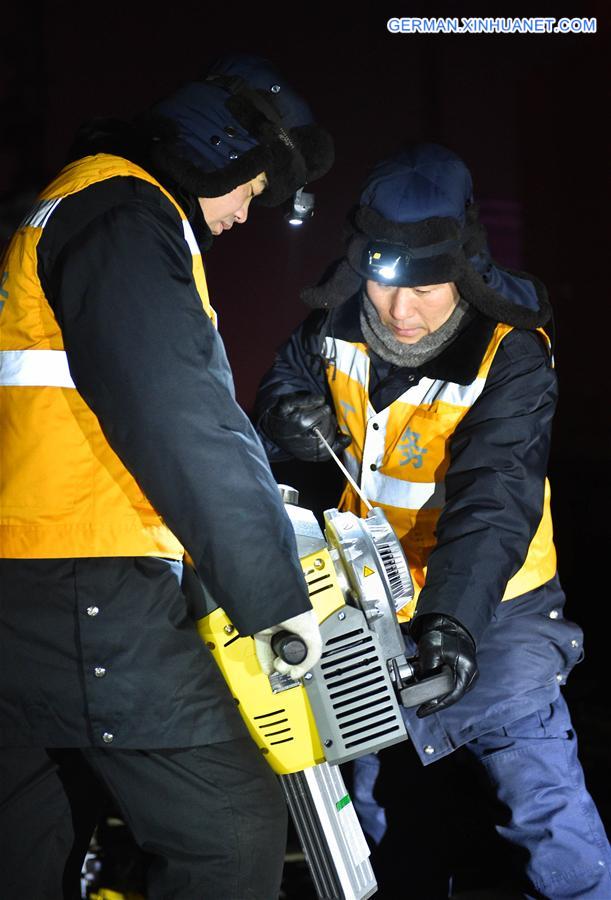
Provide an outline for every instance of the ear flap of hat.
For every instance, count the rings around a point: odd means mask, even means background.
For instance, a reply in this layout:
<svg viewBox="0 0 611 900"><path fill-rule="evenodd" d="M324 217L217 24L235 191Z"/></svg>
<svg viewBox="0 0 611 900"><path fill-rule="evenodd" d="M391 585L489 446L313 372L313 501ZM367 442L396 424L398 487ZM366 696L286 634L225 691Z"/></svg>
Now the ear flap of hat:
<svg viewBox="0 0 611 900"><path fill-rule="evenodd" d="M464 300L490 318L520 328L530 329L544 326L551 318L552 314L547 291L542 282L531 274L503 268L491 263L483 275L474 269L472 265L465 266L463 272L456 282L459 291Z"/></svg>
<svg viewBox="0 0 611 900"><path fill-rule="evenodd" d="M192 162L176 152L171 144L160 142L152 146L150 156L153 166L168 176L185 191L195 197L219 197L231 192L239 185L247 183L261 172L265 171L270 157L265 147L256 147L240 158L231 162L223 168L210 172L204 172Z"/></svg>
<svg viewBox="0 0 611 900"><path fill-rule="evenodd" d="M331 309L342 304L360 290L363 280L361 276L351 267L347 260L342 258L331 265L318 286L307 288L302 291L300 295L304 303L311 308Z"/></svg>
<svg viewBox="0 0 611 900"><path fill-rule="evenodd" d="M296 191L307 183L318 179L330 169L334 159L334 147L332 138L324 129L316 125L307 125L290 129L288 135L293 143L293 148L289 147L278 138L267 146L269 157L266 171L269 186L257 199L258 203L264 206L276 206L288 200Z"/></svg>

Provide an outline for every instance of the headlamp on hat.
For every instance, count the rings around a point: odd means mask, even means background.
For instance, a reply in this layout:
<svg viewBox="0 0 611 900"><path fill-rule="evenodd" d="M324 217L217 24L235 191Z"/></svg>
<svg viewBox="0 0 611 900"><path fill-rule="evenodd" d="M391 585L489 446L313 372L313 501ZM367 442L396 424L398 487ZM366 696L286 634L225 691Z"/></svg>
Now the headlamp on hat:
<svg viewBox="0 0 611 900"><path fill-rule="evenodd" d="M369 240L363 249L359 271L363 277L383 284L399 286L414 286L454 281L458 271L458 255L461 243L457 240L447 240L419 247L381 241Z"/></svg>
<svg viewBox="0 0 611 900"><path fill-rule="evenodd" d="M409 256L403 248L394 245L370 244L363 253L363 265L367 273L367 277L371 280L389 284L401 284L406 275L406 271L409 265Z"/></svg>
<svg viewBox="0 0 611 900"><path fill-rule="evenodd" d="M290 207L286 212L285 216L289 224L293 226L299 226L312 217L314 210L315 198L313 194L304 192L304 188L300 188L293 196L290 202Z"/></svg>

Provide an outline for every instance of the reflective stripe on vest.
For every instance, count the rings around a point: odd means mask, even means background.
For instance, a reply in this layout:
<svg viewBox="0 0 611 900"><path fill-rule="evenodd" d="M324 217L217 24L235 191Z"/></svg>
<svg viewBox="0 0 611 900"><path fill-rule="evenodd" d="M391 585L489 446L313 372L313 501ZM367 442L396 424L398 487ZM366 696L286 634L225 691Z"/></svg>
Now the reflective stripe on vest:
<svg viewBox="0 0 611 900"><path fill-rule="evenodd" d="M20 228L24 228L28 226L33 227L38 227L43 228L46 224L50 216L59 204L63 198L58 197L51 200L42 200L37 203L28 214L21 224Z"/></svg>
<svg viewBox="0 0 611 900"><path fill-rule="evenodd" d="M205 312L216 326L216 315L210 305L200 250L186 216L171 195L143 169L121 158L103 154L82 159L66 167L45 190L12 239L1 266L3 307L0 322L0 403L2 407L0 494L0 558L41 558L94 556L161 556L179 560L185 552L107 442L97 420L76 389L70 373L61 330L39 282L37 248L43 229L66 197L106 179L121 176L139 178L155 185L175 207L182 223L182 233L192 256L192 276Z"/></svg>
<svg viewBox="0 0 611 900"><path fill-rule="evenodd" d="M76 388L71 376L65 351L40 349L38 350L0 350L0 386L47 386L51 387ZM42 201L35 206L20 227L24 228L28 226L44 228L52 213L56 209L62 198L57 198L53 201ZM199 283L203 278L205 283L201 253L191 226L186 218L182 220L184 237L193 257L194 279ZM206 312L217 327L217 314L210 305L206 288L202 301Z"/></svg>
<svg viewBox="0 0 611 900"><path fill-rule="evenodd" d="M0 386L46 386L68 388L75 388L69 369L65 351L49 350L27 350L21 351L9 350L0 352Z"/></svg>
<svg viewBox="0 0 611 900"><path fill-rule="evenodd" d="M423 378L380 412L376 412L369 401L370 362L366 343L352 343L335 338L326 337L323 352L328 361L327 378L334 401L339 427L353 438L352 443L343 454L346 467L370 502L383 508L402 543L412 571L417 595L425 582L428 558L436 543L435 532L437 521L445 502L445 476L449 463L449 441L459 424L482 393L496 351L511 327L498 324L481 363L476 378L468 385ZM546 480L542 518L523 567L508 583L503 599L517 596L542 584L554 576L556 563L549 506L549 486ZM346 485L339 506L361 515L367 513L351 485ZM401 618L410 618L416 602L402 611Z"/></svg>

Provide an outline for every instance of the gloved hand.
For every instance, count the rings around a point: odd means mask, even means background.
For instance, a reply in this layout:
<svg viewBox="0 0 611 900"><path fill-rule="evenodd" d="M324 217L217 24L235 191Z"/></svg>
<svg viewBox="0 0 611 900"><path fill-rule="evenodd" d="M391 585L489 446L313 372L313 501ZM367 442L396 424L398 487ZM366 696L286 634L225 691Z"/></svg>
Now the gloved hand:
<svg viewBox="0 0 611 900"><path fill-rule="evenodd" d="M420 676L428 675L446 663L452 671L455 686L452 691L442 697L423 704L417 709L417 716L421 718L448 707L455 703L472 687L478 676L475 644L469 633L458 621L442 614L424 614L415 618L409 633L417 643Z"/></svg>
<svg viewBox="0 0 611 900"><path fill-rule="evenodd" d="M263 630L254 635L256 653L263 672L268 675L276 671L282 674L287 674L294 680L301 678L307 672L319 661L322 649L322 640L317 619L313 609L288 619L276 625ZM271 646L272 635L280 631L288 631L299 636L307 646L307 654L304 660L297 665L290 665L280 658L276 656Z"/></svg>
<svg viewBox="0 0 611 900"><path fill-rule="evenodd" d="M329 458L329 452L312 429L318 428L337 454L351 443L351 437L339 431L334 413L324 396L298 392L285 395L278 400L276 404L265 413L261 420L261 428L276 445L298 459L310 462L318 462Z"/></svg>

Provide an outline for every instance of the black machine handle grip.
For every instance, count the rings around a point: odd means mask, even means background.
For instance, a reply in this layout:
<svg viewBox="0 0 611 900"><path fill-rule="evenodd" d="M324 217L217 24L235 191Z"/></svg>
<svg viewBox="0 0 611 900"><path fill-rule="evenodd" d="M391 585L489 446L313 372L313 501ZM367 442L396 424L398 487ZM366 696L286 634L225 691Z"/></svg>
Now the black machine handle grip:
<svg viewBox="0 0 611 900"><path fill-rule="evenodd" d="M306 643L297 635L289 631L283 630L272 635L271 646L274 653L290 665L298 665L306 658L308 650Z"/></svg>
<svg viewBox="0 0 611 900"><path fill-rule="evenodd" d="M399 692L402 705L409 708L437 699L449 693L454 687L454 679L451 668L447 665L443 665L438 672L425 677L414 676ZM417 660L409 660L417 672Z"/></svg>

